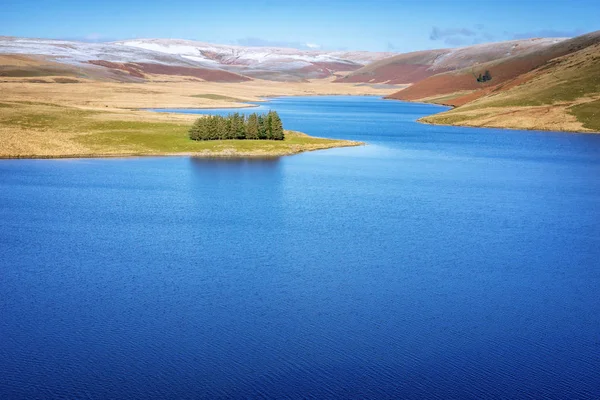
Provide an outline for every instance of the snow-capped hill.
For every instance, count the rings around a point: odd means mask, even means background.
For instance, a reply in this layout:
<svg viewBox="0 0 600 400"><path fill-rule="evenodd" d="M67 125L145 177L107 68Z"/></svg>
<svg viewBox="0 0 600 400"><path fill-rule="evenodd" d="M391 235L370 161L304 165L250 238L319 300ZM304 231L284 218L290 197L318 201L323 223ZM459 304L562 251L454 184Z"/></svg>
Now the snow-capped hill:
<svg viewBox="0 0 600 400"><path fill-rule="evenodd" d="M330 77L341 72L347 73L337 81L356 83L413 83L441 72L455 70L508 57L542 50L560 42L564 39L532 39L475 45L462 48L431 50L402 54L382 52L303 50L287 48L222 45L188 40L170 39L136 39L106 43L93 43L59 40L0 37L0 54L16 54L37 56L68 69L72 75L87 78L137 81L147 79L152 75L176 75L214 81L240 82L254 78L287 81L297 81ZM0 72L6 76L24 76L22 71L2 71L0 66Z"/></svg>
<svg viewBox="0 0 600 400"><path fill-rule="evenodd" d="M192 58L186 58L176 54L169 54L141 48L129 47L111 43L92 43L58 40L0 37L0 54L14 54L32 56L56 64L62 64L61 73L84 78L106 80L129 81L138 81L146 79L148 74L155 74L188 76L206 80L235 82L251 79L234 72L225 71L215 62L197 61ZM3 76L39 76L39 71L17 71L13 69L3 72Z"/></svg>
<svg viewBox="0 0 600 400"><path fill-rule="evenodd" d="M338 71L353 71L372 61L386 58L391 53L305 51L287 48L230 46L185 40L159 39L143 39L129 40L110 43L93 43L59 40L0 37L0 54L11 54L32 55L65 65L74 70L71 74L83 77L124 80L136 80L145 79L147 74L158 74L190 76L202 79L235 81L246 80L250 77L273 80L300 80L328 77Z"/></svg>
<svg viewBox="0 0 600 400"><path fill-rule="evenodd" d="M306 68L318 68L338 71L343 70L353 70L373 61L389 57L393 53L361 52L343 52L309 51L287 48L261 47L248 47L229 45L218 45L195 41L171 39L139 39L116 42L115 43L123 46L149 50L172 55L178 55L184 58L209 65L214 62L225 68L235 66L255 70L291 71Z"/></svg>
<svg viewBox="0 0 600 400"><path fill-rule="evenodd" d="M184 59L177 56L169 56L153 51L149 51L139 48L119 46L109 43L93 43L59 40L4 37L0 37L0 53L9 54L39 55L51 57L56 59L56 61L73 64L80 63L86 63L92 60L100 60L114 62L140 62L182 65L191 65Z"/></svg>

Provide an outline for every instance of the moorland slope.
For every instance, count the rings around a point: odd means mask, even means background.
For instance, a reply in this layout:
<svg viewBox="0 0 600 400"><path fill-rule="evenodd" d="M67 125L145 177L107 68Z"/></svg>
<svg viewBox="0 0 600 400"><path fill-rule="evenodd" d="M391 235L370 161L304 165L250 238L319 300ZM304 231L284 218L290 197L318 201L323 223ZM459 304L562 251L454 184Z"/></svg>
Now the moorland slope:
<svg viewBox="0 0 600 400"><path fill-rule="evenodd" d="M560 42L542 49L478 65L478 71L489 70L493 79L479 83L473 73L473 67L434 75L388 97L401 100L429 102L454 106L454 110L422 119L426 122L433 123L527 129L578 131L600 131L600 30Z"/></svg>

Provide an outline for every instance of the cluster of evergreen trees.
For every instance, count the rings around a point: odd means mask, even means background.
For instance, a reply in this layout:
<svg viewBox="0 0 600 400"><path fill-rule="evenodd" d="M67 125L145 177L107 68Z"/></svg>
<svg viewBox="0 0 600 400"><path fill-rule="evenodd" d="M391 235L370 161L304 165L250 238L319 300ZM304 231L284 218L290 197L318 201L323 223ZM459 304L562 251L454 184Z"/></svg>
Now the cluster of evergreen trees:
<svg viewBox="0 0 600 400"><path fill-rule="evenodd" d="M491 74L490 74L489 70L486 70L484 74L482 76L481 72L477 78L478 83L479 82L486 82L491 80L492 78Z"/></svg>
<svg viewBox="0 0 600 400"><path fill-rule="evenodd" d="M189 132L190 139L195 140L224 140L229 139L278 140L284 140L284 132L282 122L276 111L271 111L266 114L260 114L254 113L247 116L239 113L230 114L226 117L220 116L209 116L200 118L194 123Z"/></svg>

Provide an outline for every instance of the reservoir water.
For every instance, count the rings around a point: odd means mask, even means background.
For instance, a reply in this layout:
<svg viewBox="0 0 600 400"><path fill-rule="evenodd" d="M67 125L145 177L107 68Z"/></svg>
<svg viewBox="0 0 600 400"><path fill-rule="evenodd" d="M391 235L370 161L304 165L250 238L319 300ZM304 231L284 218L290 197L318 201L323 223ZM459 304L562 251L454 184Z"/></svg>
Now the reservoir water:
<svg viewBox="0 0 600 400"><path fill-rule="evenodd" d="M600 135L433 126L416 123L416 118L444 110L436 106L388 101L369 97L274 98L260 108L278 110L286 127L317 136L366 141L368 146L321 151L265 160L206 159L183 157L157 158L0 161L0 399L298 398L428 398L451 399L517 398L600 399Z"/></svg>

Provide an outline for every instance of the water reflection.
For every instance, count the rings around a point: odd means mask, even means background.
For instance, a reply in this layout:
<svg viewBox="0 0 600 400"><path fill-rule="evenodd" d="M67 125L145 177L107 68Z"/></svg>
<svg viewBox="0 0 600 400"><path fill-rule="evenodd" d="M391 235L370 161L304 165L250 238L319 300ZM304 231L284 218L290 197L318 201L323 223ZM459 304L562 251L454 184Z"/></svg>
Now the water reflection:
<svg viewBox="0 0 600 400"><path fill-rule="evenodd" d="M281 162L280 157L272 158L248 158L244 159L236 158L217 158L195 157L190 157L189 160L193 173L198 176L236 176L240 174L250 173L256 176L265 175L271 176L275 173L279 171Z"/></svg>

